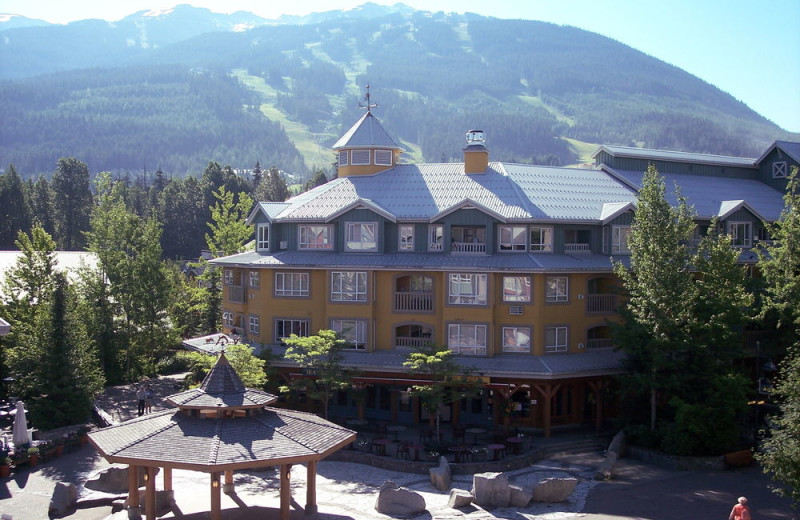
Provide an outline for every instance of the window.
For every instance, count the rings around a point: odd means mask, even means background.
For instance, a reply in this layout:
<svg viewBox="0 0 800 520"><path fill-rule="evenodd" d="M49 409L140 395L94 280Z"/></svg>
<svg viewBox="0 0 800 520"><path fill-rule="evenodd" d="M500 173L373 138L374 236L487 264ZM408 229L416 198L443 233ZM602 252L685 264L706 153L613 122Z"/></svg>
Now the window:
<svg viewBox="0 0 800 520"><path fill-rule="evenodd" d="M503 276L503 302L531 302L531 276Z"/></svg>
<svg viewBox="0 0 800 520"><path fill-rule="evenodd" d="M553 234L553 231L551 227L530 227L530 252L552 252L553 248L552 238Z"/></svg>
<svg viewBox="0 0 800 520"><path fill-rule="evenodd" d="M499 231L499 251L518 251L522 252L526 251L526 226L500 226Z"/></svg>
<svg viewBox="0 0 800 520"><path fill-rule="evenodd" d="M331 301L348 301L367 302L367 272L331 272Z"/></svg>
<svg viewBox="0 0 800 520"><path fill-rule="evenodd" d="M783 161L784 162L776 162L772 163L772 174L773 178L787 178L788 174L787 169L787 162Z"/></svg>
<svg viewBox="0 0 800 520"><path fill-rule="evenodd" d="M309 296L309 273L276 272L275 275L275 296Z"/></svg>
<svg viewBox="0 0 800 520"><path fill-rule="evenodd" d="M546 328L545 333L545 353L559 352L567 351L567 327L563 326L551 326Z"/></svg>
<svg viewBox="0 0 800 520"><path fill-rule="evenodd" d="M260 251L265 250L269 250L269 225L264 223L265 224L258 224L256 230L256 241L257 239L256 248Z"/></svg>
<svg viewBox="0 0 800 520"><path fill-rule="evenodd" d="M751 247L752 243L752 224L749 222L728 222L728 232L731 236L733 247Z"/></svg>
<svg viewBox="0 0 800 520"><path fill-rule="evenodd" d="M404 224L398 226L399 241L398 248L399 251L414 251L414 225L410 224Z"/></svg>
<svg viewBox="0 0 800 520"><path fill-rule="evenodd" d="M333 249L333 244L331 239L332 235L332 225L301 225L299 228L300 241L299 239L299 249Z"/></svg>
<svg viewBox="0 0 800 520"><path fill-rule="evenodd" d="M335 319L331 321L331 329L340 334L341 338L346 341L346 348L358 350L365 350L367 343L367 324L365 320Z"/></svg>
<svg viewBox="0 0 800 520"><path fill-rule="evenodd" d="M224 275L224 280L226 285L239 285L240 280L240 276L239 272L232 269L226 269Z"/></svg>
<svg viewBox="0 0 800 520"><path fill-rule="evenodd" d="M485 305L487 302L487 274L474 274L452 273L449 276L449 304L477 305Z"/></svg>
<svg viewBox="0 0 800 520"><path fill-rule="evenodd" d="M530 347L531 329L528 327L503 327L503 344L502 348L504 352L512 353L517 352L530 352Z"/></svg>
<svg viewBox="0 0 800 520"><path fill-rule="evenodd" d="M260 286L260 275L259 271L249 271L249 286L252 288L259 288Z"/></svg>
<svg viewBox="0 0 800 520"><path fill-rule="evenodd" d="M429 226L429 236L428 247L429 251L443 251L443 224L434 224Z"/></svg>
<svg viewBox="0 0 800 520"><path fill-rule="evenodd" d="M276 319L275 321L274 338L276 343L281 343L283 339L287 338L294 334L297 336L304 337L309 335L309 321L304 319Z"/></svg>
<svg viewBox="0 0 800 520"><path fill-rule="evenodd" d="M348 152L347 150L343 150L339 152L338 157L338 165L341 166L347 166L348 164Z"/></svg>
<svg viewBox="0 0 800 520"><path fill-rule="evenodd" d="M232 327L234 324L233 313L229 311L224 311L222 315L223 326L228 327Z"/></svg>
<svg viewBox="0 0 800 520"><path fill-rule="evenodd" d="M392 150L375 150L374 154L375 156L375 161L374 161L376 165L385 165L390 166L392 163Z"/></svg>
<svg viewBox="0 0 800 520"><path fill-rule="evenodd" d="M349 251L377 251L376 232L377 223L346 223L346 249Z"/></svg>
<svg viewBox="0 0 800 520"><path fill-rule="evenodd" d="M486 355L486 326L475 324L449 324L448 329L448 348L460 354L471 355Z"/></svg>
<svg viewBox="0 0 800 520"><path fill-rule="evenodd" d="M370 150L351 150L351 165L370 165Z"/></svg>
<svg viewBox="0 0 800 520"><path fill-rule="evenodd" d="M568 277L547 277L546 282L546 302L568 302Z"/></svg>
<svg viewBox="0 0 800 520"><path fill-rule="evenodd" d="M260 316L249 315L248 326L249 333L256 335L260 334Z"/></svg>
<svg viewBox="0 0 800 520"><path fill-rule="evenodd" d="M631 226L612 226L612 253L631 253L628 245L628 241L631 230Z"/></svg>

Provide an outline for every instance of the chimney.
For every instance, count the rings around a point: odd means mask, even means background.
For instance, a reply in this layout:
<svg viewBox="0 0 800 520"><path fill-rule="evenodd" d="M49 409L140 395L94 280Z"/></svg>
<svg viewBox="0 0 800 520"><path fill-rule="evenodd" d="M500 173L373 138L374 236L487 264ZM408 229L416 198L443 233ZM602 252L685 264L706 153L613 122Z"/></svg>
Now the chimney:
<svg viewBox="0 0 800 520"><path fill-rule="evenodd" d="M484 173L488 167L489 161L489 152L485 145L485 133L481 130L469 130L466 134L467 147L463 149L464 155L464 169L466 174Z"/></svg>

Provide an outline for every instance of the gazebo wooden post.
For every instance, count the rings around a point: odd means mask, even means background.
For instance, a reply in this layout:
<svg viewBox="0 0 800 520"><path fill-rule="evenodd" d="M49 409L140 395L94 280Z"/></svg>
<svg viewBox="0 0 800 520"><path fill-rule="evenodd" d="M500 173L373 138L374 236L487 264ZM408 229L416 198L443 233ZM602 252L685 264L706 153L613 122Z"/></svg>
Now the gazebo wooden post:
<svg viewBox="0 0 800 520"><path fill-rule="evenodd" d="M212 520L221 520L221 501L220 478L220 473L216 472L212 472L210 475L210 501L211 505L210 518Z"/></svg>
<svg viewBox="0 0 800 520"><path fill-rule="evenodd" d="M139 466L133 465L129 465L128 470L128 497L127 501L128 511L128 517L131 519L141 519L141 510L139 504L139 488L138 483Z"/></svg>
<svg viewBox="0 0 800 520"><path fill-rule="evenodd" d="M233 470L224 470L224 476L223 493L230 494L234 493L234 485Z"/></svg>
<svg viewBox="0 0 800 520"><path fill-rule="evenodd" d="M163 470L164 471L163 476L163 487L165 491L172 491L172 467L164 467Z"/></svg>
<svg viewBox="0 0 800 520"><path fill-rule="evenodd" d="M145 487L146 485L145 508L146 520L156 520L155 507L156 506L155 493L155 475L156 473L155 468L148 466L145 471L146 478Z"/></svg>
<svg viewBox="0 0 800 520"><path fill-rule="evenodd" d="M291 464L282 464L280 467L280 520L290 520L291 489L290 484L290 476Z"/></svg>
<svg viewBox="0 0 800 520"><path fill-rule="evenodd" d="M543 398L544 404L543 418L544 420L544 436L548 439L551 435L551 425L552 403L552 399L557 393L561 386L560 384L552 385L549 383L542 385L538 384L533 386L539 391Z"/></svg>
<svg viewBox="0 0 800 520"><path fill-rule="evenodd" d="M309 515L317 513L318 509L316 502L316 483L317 461L309 461L307 465L306 500L305 513Z"/></svg>

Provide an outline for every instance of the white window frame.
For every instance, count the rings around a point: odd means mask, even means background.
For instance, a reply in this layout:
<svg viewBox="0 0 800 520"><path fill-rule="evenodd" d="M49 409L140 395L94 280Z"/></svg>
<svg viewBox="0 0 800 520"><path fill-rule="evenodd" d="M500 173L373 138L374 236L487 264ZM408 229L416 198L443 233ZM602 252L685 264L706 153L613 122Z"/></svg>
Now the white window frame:
<svg viewBox="0 0 800 520"><path fill-rule="evenodd" d="M338 165L341 166L345 166L349 165L349 155L348 150L340 150L338 154Z"/></svg>
<svg viewBox="0 0 800 520"><path fill-rule="evenodd" d="M249 273L249 287L257 289L260 288L260 272L256 270L250 270Z"/></svg>
<svg viewBox="0 0 800 520"><path fill-rule="evenodd" d="M331 279L330 300L336 302L367 302L367 272L363 271L333 271L331 274Z"/></svg>
<svg viewBox="0 0 800 520"><path fill-rule="evenodd" d="M377 222L347 222L345 225L346 234L345 239L345 250L355 252L373 252L378 250L378 226ZM370 231L372 236L372 241L364 239L369 237Z"/></svg>
<svg viewBox="0 0 800 520"><path fill-rule="evenodd" d="M564 352L568 350L568 326L549 326L545 328L545 353Z"/></svg>
<svg viewBox="0 0 800 520"><path fill-rule="evenodd" d="M569 278L565 276L550 276L546 278L545 285L545 300L549 303L561 303L569 301Z"/></svg>
<svg viewBox="0 0 800 520"><path fill-rule="evenodd" d="M363 150L359 149L357 150L351 150L351 154L350 158L351 162L351 165L370 165L370 158L371 154L369 149Z"/></svg>
<svg viewBox="0 0 800 520"><path fill-rule="evenodd" d="M530 237L530 246L529 248L530 252L540 252L553 253L553 227L545 226L531 226L529 235ZM536 233L536 240L534 240L534 233Z"/></svg>
<svg viewBox="0 0 800 520"><path fill-rule="evenodd" d="M612 227L612 253L625 254L630 254L629 240L631 229L631 225L616 225Z"/></svg>
<svg viewBox="0 0 800 520"><path fill-rule="evenodd" d="M505 353L529 353L531 350L531 344L532 332L531 327L504 326L502 329L502 351Z"/></svg>
<svg viewBox="0 0 800 520"><path fill-rule="evenodd" d="M488 301L488 275L484 273L449 273L448 280L448 303L452 305L486 305ZM473 290L469 293L460 291L464 288L469 288Z"/></svg>
<svg viewBox="0 0 800 520"><path fill-rule="evenodd" d="M779 162L772 162L772 178L788 178L788 163L785 161L781 161Z"/></svg>
<svg viewBox="0 0 800 520"><path fill-rule="evenodd" d="M444 224L430 224L428 231L428 251L440 252L444 251Z"/></svg>
<svg viewBox="0 0 800 520"><path fill-rule="evenodd" d="M248 330L250 334L260 335L260 317L256 315L249 315L248 320Z"/></svg>
<svg viewBox="0 0 800 520"><path fill-rule="evenodd" d="M225 285L240 285L237 282L235 275L236 274L234 270L232 269L225 269L224 275L224 279Z"/></svg>
<svg viewBox="0 0 800 520"><path fill-rule="evenodd" d="M275 272L275 281L274 294L278 297L305 297L309 296L310 290L310 275L306 272Z"/></svg>
<svg viewBox="0 0 800 520"><path fill-rule="evenodd" d="M360 319L331 319L331 329L335 331L346 341L345 348L352 350L366 350L368 341L367 328L367 321Z"/></svg>
<svg viewBox="0 0 800 520"><path fill-rule="evenodd" d="M487 352L487 326L484 324L472 323L450 323L448 326L448 348L456 353L464 355L481 355L485 356Z"/></svg>
<svg viewBox="0 0 800 520"><path fill-rule="evenodd" d="M502 277L502 286L503 302L520 303L530 303L532 292L532 276L510 275Z"/></svg>
<svg viewBox="0 0 800 520"><path fill-rule="evenodd" d="M746 248L752 247L753 231L752 222L746 221L731 221L727 223L728 233L731 237L731 242L733 247ZM745 237L739 236L741 232L740 229L744 230Z"/></svg>
<svg viewBox="0 0 800 520"><path fill-rule="evenodd" d="M269 250L269 242L270 228L269 224L265 223L259 223L256 227L256 251L264 251Z"/></svg>
<svg viewBox="0 0 800 520"><path fill-rule="evenodd" d="M223 326L228 327L232 327L234 326L234 322L233 313L230 311L223 311L222 316L222 320Z"/></svg>
<svg viewBox="0 0 800 520"><path fill-rule="evenodd" d="M329 224L301 224L298 228L298 249L303 250L329 250L333 249L333 225Z"/></svg>
<svg viewBox="0 0 800 520"><path fill-rule="evenodd" d="M391 166L392 164L392 151L385 149L376 149L374 152L374 165Z"/></svg>
<svg viewBox="0 0 800 520"><path fill-rule="evenodd" d="M526 252L527 248L527 243L528 227L520 225L501 225L498 230L498 250L501 252Z"/></svg>
<svg viewBox="0 0 800 520"><path fill-rule="evenodd" d="M308 337L310 330L310 324L308 319L286 318L276 318L274 321L274 339L276 343L281 343L293 333L300 337ZM289 335L283 336L279 336L279 328L282 328L285 333L286 329L286 324L288 324L291 331ZM296 328L300 334L295 333ZM283 326L279 327L279 324Z"/></svg>
<svg viewBox="0 0 800 520"><path fill-rule="evenodd" d="M414 244L415 226L412 224L400 224L398 227L398 251L414 251Z"/></svg>

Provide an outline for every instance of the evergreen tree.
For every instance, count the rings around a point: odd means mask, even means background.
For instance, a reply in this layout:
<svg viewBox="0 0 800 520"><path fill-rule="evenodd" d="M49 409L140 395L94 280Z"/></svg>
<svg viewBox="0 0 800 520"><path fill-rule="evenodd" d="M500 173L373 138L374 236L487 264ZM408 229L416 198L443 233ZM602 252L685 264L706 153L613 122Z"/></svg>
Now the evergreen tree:
<svg viewBox="0 0 800 520"><path fill-rule="evenodd" d="M268 174L259 185L254 195L256 201L260 202L265 201L282 202L289 198L290 194L287 184L277 167L273 166L269 170Z"/></svg>
<svg viewBox="0 0 800 520"><path fill-rule="evenodd" d="M46 177L43 175L38 177L36 181L29 192L29 204L31 211L32 219L40 224L43 229L52 237L55 233L53 198L49 183Z"/></svg>
<svg viewBox="0 0 800 520"><path fill-rule="evenodd" d="M56 226L56 241L60 249L67 250L82 250L86 242L83 234L89 230L90 218L93 200L90 188L89 170L86 164L74 158L60 158L52 180L54 219Z"/></svg>
<svg viewBox="0 0 800 520"><path fill-rule="evenodd" d="M258 187L262 180L263 172L260 166L260 162L257 161L255 166L252 171L252 192L255 193Z"/></svg>
<svg viewBox="0 0 800 520"><path fill-rule="evenodd" d="M19 231L26 233L30 230L30 213L26 201L24 185L13 164L8 167L5 174L0 176L0 249L7 250L12 249Z"/></svg>
<svg viewBox="0 0 800 520"><path fill-rule="evenodd" d="M313 175L303 186L303 191L309 191L314 188L322 185L328 182L328 180L323 170L318 168Z"/></svg>

